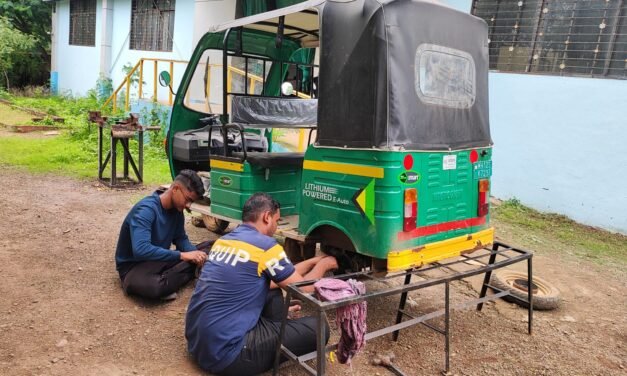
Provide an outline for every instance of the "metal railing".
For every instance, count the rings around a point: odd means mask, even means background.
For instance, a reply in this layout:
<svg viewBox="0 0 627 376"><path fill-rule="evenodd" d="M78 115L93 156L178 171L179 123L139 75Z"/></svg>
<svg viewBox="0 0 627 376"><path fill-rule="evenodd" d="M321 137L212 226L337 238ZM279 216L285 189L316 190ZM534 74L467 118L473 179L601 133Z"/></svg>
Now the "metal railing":
<svg viewBox="0 0 627 376"><path fill-rule="evenodd" d="M105 107L111 104L114 112L117 108L118 96L123 89L125 89L124 111L128 111L130 107L130 96L131 86L134 79L133 75L138 71L138 98L142 100L144 93L144 67L146 62L153 62L153 79L152 84L153 98L157 98L158 67L159 63L168 63L170 76L173 77L174 69L174 64L188 64L188 61L167 59L145 58L141 58L131 69L127 74L121 84L117 87L109 98L105 102L102 107ZM168 105L172 105L173 99L172 90L168 94Z"/></svg>

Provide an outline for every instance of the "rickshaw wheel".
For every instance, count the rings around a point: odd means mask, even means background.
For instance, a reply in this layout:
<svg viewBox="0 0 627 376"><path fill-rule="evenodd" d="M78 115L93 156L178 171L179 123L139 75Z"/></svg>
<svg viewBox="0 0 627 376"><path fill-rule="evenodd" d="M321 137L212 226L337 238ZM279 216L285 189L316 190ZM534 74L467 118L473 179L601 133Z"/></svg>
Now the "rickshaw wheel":
<svg viewBox="0 0 627 376"><path fill-rule="evenodd" d="M191 219L191 224L196 227L203 228L205 227L205 225L202 217L198 216L192 216Z"/></svg>
<svg viewBox="0 0 627 376"><path fill-rule="evenodd" d="M529 286L527 273L509 270L500 270L492 273L490 284L500 290L507 291L512 295L503 297L504 300L514 303L526 308L528 304L512 298L512 296L521 299L527 300L528 296L528 288ZM539 310L551 310L557 308L561 301L561 295L558 289L544 279L534 276L532 285L533 301L533 308Z"/></svg>
<svg viewBox="0 0 627 376"><path fill-rule="evenodd" d="M336 258L338 265L338 269L333 274L339 275L348 273L364 271L365 270L372 265L372 258L370 257L359 254L353 251L348 251L325 244L321 244L321 249L323 253L332 256Z"/></svg>
<svg viewBox="0 0 627 376"><path fill-rule="evenodd" d="M285 238L284 249L288 258L294 263L306 260L315 256L316 244L307 242L302 243L294 239L289 238Z"/></svg>
<svg viewBox="0 0 627 376"><path fill-rule="evenodd" d="M230 222L220 219L219 219L209 215L203 214L202 219L204 225L208 230L220 235L223 234L228 227Z"/></svg>

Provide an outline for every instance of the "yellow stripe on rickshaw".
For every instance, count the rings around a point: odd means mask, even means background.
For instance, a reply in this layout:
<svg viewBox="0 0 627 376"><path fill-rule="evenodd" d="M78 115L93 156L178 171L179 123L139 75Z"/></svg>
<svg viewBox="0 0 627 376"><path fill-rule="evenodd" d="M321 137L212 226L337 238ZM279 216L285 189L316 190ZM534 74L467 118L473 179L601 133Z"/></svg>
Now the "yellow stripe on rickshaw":
<svg viewBox="0 0 627 376"><path fill-rule="evenodd" d="M215 168L233 171L239 172L243 172L244 166L242 163L233 162L211 159L210 161L210 165L212 169Z"/></svg>
<svg viewBox="0 0 627 376"><path fill-rule="evenodd" d="M361 176L375 178L384 178L384 169L380 167L377 167L345 163L329 162L305 160L302 167L307 170L313 170L317 171L339 173L343 174Z"/></svg>

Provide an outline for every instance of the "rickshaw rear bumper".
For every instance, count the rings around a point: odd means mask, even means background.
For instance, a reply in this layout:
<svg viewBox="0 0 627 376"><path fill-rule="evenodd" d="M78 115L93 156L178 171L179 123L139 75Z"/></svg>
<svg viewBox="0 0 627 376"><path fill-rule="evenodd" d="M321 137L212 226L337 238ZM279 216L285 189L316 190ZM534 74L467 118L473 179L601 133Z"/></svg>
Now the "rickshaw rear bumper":
<svg viewBox="0 0 627 376"><path fill-rule="evenodd" d="M427 244L418 247L396 251L392 251L388 253L387 262L387 268L389 272L405 270L422 266L431 263L445 259L458 256L462 254L474 252L476 250L481 249L492 244L494 240L494 228L492 227L474 233Z"/></svg>

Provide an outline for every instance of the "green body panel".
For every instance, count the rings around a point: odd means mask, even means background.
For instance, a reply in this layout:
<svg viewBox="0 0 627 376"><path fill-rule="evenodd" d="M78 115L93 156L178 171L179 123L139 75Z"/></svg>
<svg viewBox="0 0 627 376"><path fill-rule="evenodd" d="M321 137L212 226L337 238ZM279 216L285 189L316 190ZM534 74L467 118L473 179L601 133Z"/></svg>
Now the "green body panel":
<svg viewBox="0 0 627 376"><path fill-rule="evenodd" d="M491 148L477 149L479 153L479 162L473 165L469 159L470 150L441 152L378 151L309 147L305 156L305 161L322 161L383 168L385 177L379 178L305 169L302 178L302 195L299 231L308 235L321 225L330 225L343 231L351 240L359 253L385 259L389 251L398 251L475 232L489 227L489 218L481 225L448 231L443 231L402 241L397 238L403 229L404 189L416 187L418 194L418 210L417 227L441 224L454 221L477 218L479 178L488 178L491 174ZM367 209L362 213L353 197L374 180L374 208L365 208L374 210L374 224L368 217ZM454 169L444 169L443 157L456 155L456 165ZM413 166L406 170L402 161L409 153L413 158ZM416 182L407 181L407 171L418 178ZM485 150L485 155L481 156L481 150Z"/></svg>
<svg viewBox="0 0 627 376"><path fill-rule="evenodd" d="M281 216L297 215L300 202L300 194L301 169L290 167L278 167L269 169L253 166L245 161L243 172L238 172L214 167L211 171L211 209L212 213L236 219L241 219L242 209L245 202L251 195L257 192L266 192L281 203Z"/></svg>

